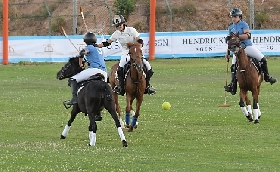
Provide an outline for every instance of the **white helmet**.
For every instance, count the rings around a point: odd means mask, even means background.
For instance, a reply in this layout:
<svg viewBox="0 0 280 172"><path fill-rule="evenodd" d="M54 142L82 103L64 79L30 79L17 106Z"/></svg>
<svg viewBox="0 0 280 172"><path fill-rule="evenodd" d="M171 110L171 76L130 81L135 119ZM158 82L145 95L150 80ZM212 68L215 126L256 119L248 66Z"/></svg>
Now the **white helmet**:
<svg viewBox="0 0 280 172"><path fill-rule="evenodd" d="M126 22L125 18L121 15L115 15L113 19L113 26L117 27Z"/></svg>

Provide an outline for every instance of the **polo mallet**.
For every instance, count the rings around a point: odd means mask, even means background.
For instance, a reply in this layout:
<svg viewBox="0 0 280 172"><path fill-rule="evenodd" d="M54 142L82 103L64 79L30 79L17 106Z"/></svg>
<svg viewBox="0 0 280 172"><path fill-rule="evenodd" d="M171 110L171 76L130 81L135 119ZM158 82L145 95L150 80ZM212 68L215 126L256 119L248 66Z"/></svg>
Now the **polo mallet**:
<svg viewBox="0 0 280 172"><path fill-rule="evenodd" d="M81 6L80 9L80 13L82 17L83 21L85 27L87 32L88 32L88 28L84 18L83 10Z"/></svg>
<svg viewBox="0 0 280 172"><path fill-rule="evenodd" d="M221 104L217 106L220 107L229 107L230 105L231 104L227 104L226 97L226 93L227 93L225 90L224 100L224 104ZM228 57L227 59L227 63L226 76L226 84L227 86L228 73L229 59ZM229 52L228 50L228 54L229 56Z"/></svg>
<svg viewBox="0 0 280 172"><path fill-rule="evenodd" d="M77 48L70 39L66 33L63 27L61 25L61 31L64 35L70 42L75 48L79 54L79 50Z"/></svg>

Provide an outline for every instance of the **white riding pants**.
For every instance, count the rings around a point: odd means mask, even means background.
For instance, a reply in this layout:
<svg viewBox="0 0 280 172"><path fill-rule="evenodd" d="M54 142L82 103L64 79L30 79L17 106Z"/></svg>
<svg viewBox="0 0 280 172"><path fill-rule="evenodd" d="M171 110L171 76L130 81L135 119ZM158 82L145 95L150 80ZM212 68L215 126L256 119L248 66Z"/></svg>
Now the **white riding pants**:
<svg viewBox="0 0 280 172"><path fill-rule="evenodd" d="M76 80L77 82L78 83L82 81L87 80L89 77L98 73L100 73L105 77L105 81L107 81L107 72L104 71L100 69L96 68L88 68L75 75L71 77L71 78Z"/></svg>
<svg viewBox="0 0 280 172"><path fill-rule="evenodd" d="M129 50L122 50L122 53L119 65L119 67L124 67L125 63L126 65L129 60L130 62L130 55L128 54L129 52ZM151 67L150 63L146 60L144 54L143 56L143 62L147 69L148 70L152 69L151 68Z"/></svg>
<svg viewBox="0 0 280 172"><path fill-rule="evenodd" d="M259 61L261 61L261 60L264 56L256 47L252 46L248 46L244 49L246 54L251 57L255 58ZM236 62L236 57L233 53L232 64L235 64Z"/></svg>

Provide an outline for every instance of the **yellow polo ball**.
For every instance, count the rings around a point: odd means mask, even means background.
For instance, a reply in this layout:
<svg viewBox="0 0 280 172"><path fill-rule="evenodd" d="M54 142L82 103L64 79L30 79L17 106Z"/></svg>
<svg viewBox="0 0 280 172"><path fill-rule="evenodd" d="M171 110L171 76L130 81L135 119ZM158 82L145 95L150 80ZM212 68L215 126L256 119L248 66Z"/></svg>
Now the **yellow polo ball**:
<svg viewBox="0 0 280 172"><path fill-rule="evenodd" d="M171 108L171 104L168 102L164 102L162 105L162 109L165 110L169 110Z"/></svg>

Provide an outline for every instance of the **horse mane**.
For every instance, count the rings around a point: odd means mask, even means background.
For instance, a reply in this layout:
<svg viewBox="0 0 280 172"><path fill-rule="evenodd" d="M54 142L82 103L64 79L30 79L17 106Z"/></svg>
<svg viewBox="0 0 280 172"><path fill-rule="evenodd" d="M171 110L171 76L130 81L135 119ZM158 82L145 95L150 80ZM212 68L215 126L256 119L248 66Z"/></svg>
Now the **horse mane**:
<svg viewBox="0 0 280 172"><path fill-rule="evenodd" d="M133 42L135 43L127 43L127 46L129 49L134 46L139 46L140 49L141 47L143 45L137 42Z"/></svg>
<svg viewBox="0 0 280 172"><path fill-rule="evenodd" d="M68 61L70 63L72 63L78 61L79 57L70 57Z"/></svg>

